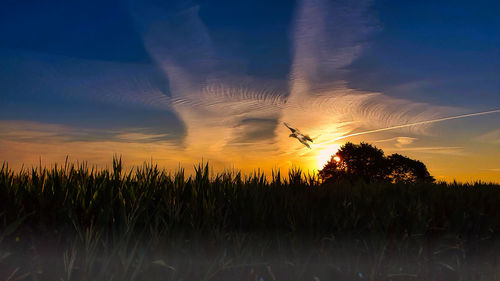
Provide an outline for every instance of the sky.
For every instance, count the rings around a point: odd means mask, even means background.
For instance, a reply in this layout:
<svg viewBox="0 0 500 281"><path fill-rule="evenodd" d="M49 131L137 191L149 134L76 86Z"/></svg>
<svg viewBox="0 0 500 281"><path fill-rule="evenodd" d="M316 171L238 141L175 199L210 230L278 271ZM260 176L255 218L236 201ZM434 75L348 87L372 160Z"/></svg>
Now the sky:
<svg viewBox="0 0 500 281"><path fill-rule="evenodd" d="M189 172L195 164L205 160L216 170L239 169L245 172L298 167L311 171L320 169L344 142L369 142L384 150L386 154L399 153L424 162L436 179L466 181L479 180L500 182L500 112L469 116L463 115L500 109L500 4L496 1L369 1L299 0L295 1L159 0L60 1L5 0L0 4L0 159L14 169L65 162L65 158L102 167L110 165L113 155L120 155L128 167L152 161L170 170L183 166ZM291 137L284 121L314 138L310 150Z"/></svg>

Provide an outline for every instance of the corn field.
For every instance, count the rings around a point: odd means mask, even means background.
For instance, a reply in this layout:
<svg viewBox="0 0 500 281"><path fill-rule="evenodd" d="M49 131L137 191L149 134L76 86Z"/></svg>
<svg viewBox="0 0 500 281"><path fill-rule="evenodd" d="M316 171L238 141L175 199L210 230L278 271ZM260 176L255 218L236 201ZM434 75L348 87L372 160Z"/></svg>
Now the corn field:
<svg viewBox="0 0 500 281"><path fill-rule="evenodd" d="M86 164L67 164L50 168L39 167L13 172L5 162L0 170L0 280L314 280L500 280L500 189L497 185L478 182L469 184L447 183L403 185L354 182L321 183L315 174L305 174L299 169L291 169L286 175L275 170L269 177L258 171L247 176L235 171L212 174L207 163L197 165L193 176L187 176L182 169L170 173L150 163L124 172L121 159L114 159L112 169L97 169Z"/></svg>

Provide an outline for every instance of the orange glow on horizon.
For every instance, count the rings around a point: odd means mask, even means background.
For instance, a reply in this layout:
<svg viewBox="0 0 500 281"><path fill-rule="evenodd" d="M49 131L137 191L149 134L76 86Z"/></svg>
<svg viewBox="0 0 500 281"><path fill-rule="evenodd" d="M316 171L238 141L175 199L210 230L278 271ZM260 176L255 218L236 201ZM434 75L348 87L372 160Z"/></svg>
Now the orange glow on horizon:
<svg viewBox="0 0 500 281"><path fill-rule="evenodd" d="M126 169L143 165L152 161L160 167L170 171L183 167L189 176L193 171L193 165L208 161L210 167L215 173L227 170L238 170L245 174L258 170L270 175L273 170L278 169L285 174L291 167L299 167L304 171L320 171L333 157L336 162L335 154L343 142L327 145L320 142L331 137L325 134L315 138L311 150L305 147L294 139L287 138L287 128L283 127L279 133L278 146L261 146L250 144L238 146L228 145L206 149L206 142L196 143L187 148L167 141L144 141L158 136L125 131L111 140L75 140L71 138L74 133L71 128L62 125L19 121L2 121L0 125L0 153L2 160L12 169L16 171L29 167L48 166L64 163L69 155L69 163L81 163L85 161L91 166L99 168L110 167L113 155L123 156L123 162ZM497 132L492 133L493 139L479 139L471 143L458 141L448 146L438 146L421 140L417 143L400 143L398 138L387 136L369 139L349 139L355 143L363 141L377 144L387 155L398 153L423 162L437 180L470 182L479 180L489 182L500 182L500 174L498 145L494 142L490 144L485 141L496 141ZM314 137L321 134L306 127L305 131ZM336 128L324 130L334 132Z"/></svg>

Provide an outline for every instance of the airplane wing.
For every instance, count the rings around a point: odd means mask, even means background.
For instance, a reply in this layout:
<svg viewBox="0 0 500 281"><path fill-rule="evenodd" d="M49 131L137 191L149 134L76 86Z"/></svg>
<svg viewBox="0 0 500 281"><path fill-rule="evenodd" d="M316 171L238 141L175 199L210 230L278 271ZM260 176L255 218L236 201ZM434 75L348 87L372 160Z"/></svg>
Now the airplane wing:
<svg viewBox="0 0 500 281"><path fill-rule="evenodd" d="M308 142L302 139L299 139L300 142L310 149L311 149L310 145L307 143Z"/></svg>
<svg viewBox="0 0 500 281"><path fill-rule="evenodd" d="M311 139L308 135L304 135L304 139L308 141L313 142L312 137Z"/></svg>
<svg viewBox="0 0 500 281"><path fill-rule="evenodd" d="M298 132L298 130L291 127L288 123L284 122L283 123L284 125L291 130L292 133L295 133L297 130Z"/></svg>

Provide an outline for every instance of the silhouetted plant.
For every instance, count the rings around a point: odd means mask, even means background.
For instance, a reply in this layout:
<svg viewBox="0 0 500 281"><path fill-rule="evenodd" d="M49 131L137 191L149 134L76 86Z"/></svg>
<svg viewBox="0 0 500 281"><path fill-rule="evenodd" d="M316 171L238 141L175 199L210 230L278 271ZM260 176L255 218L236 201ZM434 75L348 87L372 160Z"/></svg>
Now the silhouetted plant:
<svg viewBox="0 0 500 281"><path fill-rule="evenodd" d="M341 147L331 158L329 162L319 172L320 178L324 181L336 181L347 180L351 181L360 180L367 182L378 182L383 181L395 183L411 183L422 182L427 183L434 182L434 178L429 173L426 167L422 162L408 158L399 154L393 154L387 157L384 156L384 152L380 149L367 143L361 142L359 145L348 142Z"/></svg>
<svg viewBox="0 0 500 281"><path fill-rule="evenodd" d="M429 183L434 182L434 178L431 176L426 167L425 164L420 161L412 159L396 153L391 155L387 157L388 161L388 170L389 172L386 177L388 180L394 183L413 183L418 182Z"/></svg>
<svg viewBox="0 0 500 281"><path fill-rule="evenodd" d="M446 271L456 274L457 278L438 280L467 280L468 276L477 276L476 280L499 280L497 261L500 246L498 233L500 190L498 185L479 183L470 184L422 183L410 184L329 182L320 186L315 177L297 168L283 174L278 170L273 171L273 178L266 178L260 171L247 175L234 171L213 174L206 162L195 166L195 173L187 176L181 168L173 174L150 163L127 171L116 156L112 168L97 169L86 164L43 167L13 172L6 163L0 166L0 280L257 280L266 274L265 280L312 280L315 275L321 280L358 280L360 272L371 272L374 280L391 280L385 276L417 276L413 280L436 280L431 278ZM399 159L410 167L419 162L393 155L386 159ZM297 271L309 274L297 278ZM420 168L411 170L417 174L424 170ZM362 155L381 155L377 151ZM343 166L329 163L331 168ZM342 175L340 168L334 175Z"/></svg>

